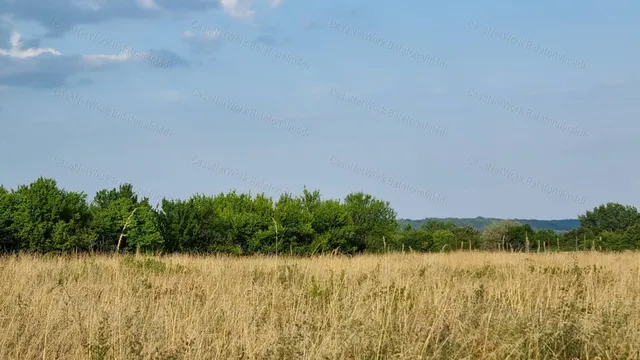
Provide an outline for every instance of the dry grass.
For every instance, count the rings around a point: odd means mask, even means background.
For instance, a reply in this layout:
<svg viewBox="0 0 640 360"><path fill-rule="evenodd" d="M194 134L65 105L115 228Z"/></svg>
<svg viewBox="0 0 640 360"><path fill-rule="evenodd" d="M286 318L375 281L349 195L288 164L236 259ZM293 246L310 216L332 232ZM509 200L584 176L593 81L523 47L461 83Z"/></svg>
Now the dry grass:
<svg viewBox="0 0 640 360"><path fill-rule="evenodd" d="M463 252L450 254L361 256L352 258L331 257L304 259L184 257L146 258L120 257L0 257L0 359L395 359L595 359L640 359L640 254L500 254Z"/></svg>

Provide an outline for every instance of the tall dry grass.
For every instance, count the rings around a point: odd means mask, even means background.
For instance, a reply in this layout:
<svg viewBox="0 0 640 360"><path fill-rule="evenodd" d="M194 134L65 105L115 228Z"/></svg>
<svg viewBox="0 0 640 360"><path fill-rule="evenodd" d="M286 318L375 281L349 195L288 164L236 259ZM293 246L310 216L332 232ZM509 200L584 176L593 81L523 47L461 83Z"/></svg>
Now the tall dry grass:
<svg viewBox="0 0 640 360"><path fill-rule="evenodd" d="M426 255L414 254L300 259L201 257L174 256L161 258L107 257L8 257L0 259L0 359L422 359L640 359L640 256L636 254L505 254L463 252Z"/></svg>

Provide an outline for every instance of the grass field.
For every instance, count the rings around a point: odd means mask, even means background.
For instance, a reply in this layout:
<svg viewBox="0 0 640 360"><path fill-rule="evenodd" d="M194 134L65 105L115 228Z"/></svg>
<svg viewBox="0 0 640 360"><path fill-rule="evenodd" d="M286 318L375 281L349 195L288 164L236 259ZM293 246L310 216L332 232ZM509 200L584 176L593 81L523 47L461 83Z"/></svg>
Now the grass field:
<svg viewBox="0 0 640 360"><path fill-rule="evenodd" d="M509 254L460 252L447 254L395 254L375 256L299 258L155 257L0 257L0 359L465 359L640 359L640 254L563 253L559 254Z"/></svg>

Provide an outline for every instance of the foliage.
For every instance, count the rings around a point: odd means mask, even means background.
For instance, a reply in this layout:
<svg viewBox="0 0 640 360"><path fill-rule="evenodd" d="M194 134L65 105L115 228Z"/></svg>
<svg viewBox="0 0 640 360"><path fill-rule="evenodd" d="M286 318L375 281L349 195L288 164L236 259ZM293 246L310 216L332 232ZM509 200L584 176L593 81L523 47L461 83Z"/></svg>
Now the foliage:
<svg viewBox="0 0 640 360"><path fill-rule="evenodd" d="M480 217L473 218L426 218L421 220L399 219L398 222L403 227L408 224L415 228L421 228L426 223L430 221L445 222L451 222L460 227L464 227L469 226L475 229L482 230L489 225L493 223L502 221L507 219L490 218ZM578 219L545 220L529 219L512 219L522 224L528 224L535 230L549 229L558 232L564 232L576 229L581 225Z"/></svg>
<svg viewBox="0 0 640 360"><path fill-rule="evenodd" d="M414 229L409 226L407 226L398 234L395 241L397 244L395 248L411 250L418 251L428 251L433 249L433 235L430 231L423 229Z"/></svg>
<svg viewBox="0 0 640 360"><path fill-rule="evenodd" d="M450 251L456 249L455 237L453 233L449 230L440 229L434 231L432 236L433 238L433 250L440 251Z"/></svg>
<svg viewBox="0 0 640 360"><path fill-rule="evenodd" d="M20 186L13 194L13 204L11 218L12 235L19 243L20 249L37 252L49 252L75 250L87 250L90 246L90 242L92 238L87 230L91 219L85 193L68 192L58 188L55 180L41 177L29 185Z"/></svg>
<svg viewBox="0 0 640 360"><path fill-rule="evenodd" d="M383 250L386 239L392 239L396 232L398 227L395 211L391 208L389 202L376 199L370 195L359 192L347 195L344 202L344 205L353 222L354 230L354 235L351 242L352 246L348 248L348 252L362 251L367 250L375 252Z"/></svg>
<svg viewBox="0 0 640 360"><path fill-rule="evenodd" d="M624 231L628 228L640 222L640 215L635 207L631 206L625 206L615 203L608 203L605 205L601 205L595 208L591 211L587 211L584 215L579 216L580 226L591 230L596 234L604 231L613 232Z"/></svg>
<svg viewBox="0 0 640 360"><path fill-rule="evenodd" d="M459 226L454 219L445 222L432 219L421 222L419 229L407 223L401 228L390 203L361 192L348 194L343 200L323 199L319 191L310 191L305 188L299 197L285 192L276 200L262 194L252 195L233 192L214 195L196 194L186 200L163 200L154 208L146 198L139 199L131 184L122 184L117 188L100 190L89 203L84 193L60 189L55 180L41 177L32 183L10 191L0 186L0 252L87 252L204 253L222 253L239 255L272 254L307 255L334 252L349 254L366 252L421 251L441 252L465 248L489 250L525 251L527 238L533 251L539 242L544 249L621 251L640 248L640 216L635 207L612 203L600 206L579 216L580 226L561 235L552 229L535 230L532 225L512 220L493 221L481 231L469 225Z"/></svg>
<svg viewBox="0 0 640 360"><path fill-rule="evenodd" d="M12 251L19 248L19 244L12 231L13 215L15 210L14 203L15 196L4 188L5 187L0 186L0 252Z"/></svg>
<svg viewBox="0 0 640 360"><path fill-rule="evenodd" d="M516 221L510 220L503 220L505 221L496 222L491 224L484 229L481 236L480 247L483 249L497 249L504 248L513 241L514 245L518 242L519 239L512 239L522 234L518 229L523 226Z"/></svg>

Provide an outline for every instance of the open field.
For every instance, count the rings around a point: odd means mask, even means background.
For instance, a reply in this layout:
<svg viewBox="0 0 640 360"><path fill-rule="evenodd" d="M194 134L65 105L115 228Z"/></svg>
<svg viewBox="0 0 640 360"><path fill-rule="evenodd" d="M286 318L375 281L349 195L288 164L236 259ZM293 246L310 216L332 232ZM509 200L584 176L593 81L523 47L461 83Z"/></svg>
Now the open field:
<svg viewBox="0 0 640 360"><path fill-rule="evenodd" d="M258 257L246 258L172 256L160 258L136 257L0 257L0 359L419 359L574 359L640 359L640 255L635 253L615 254L587 253L533 254L459 252L446 254L397 254L348 257L289 258Z"/></svg>

